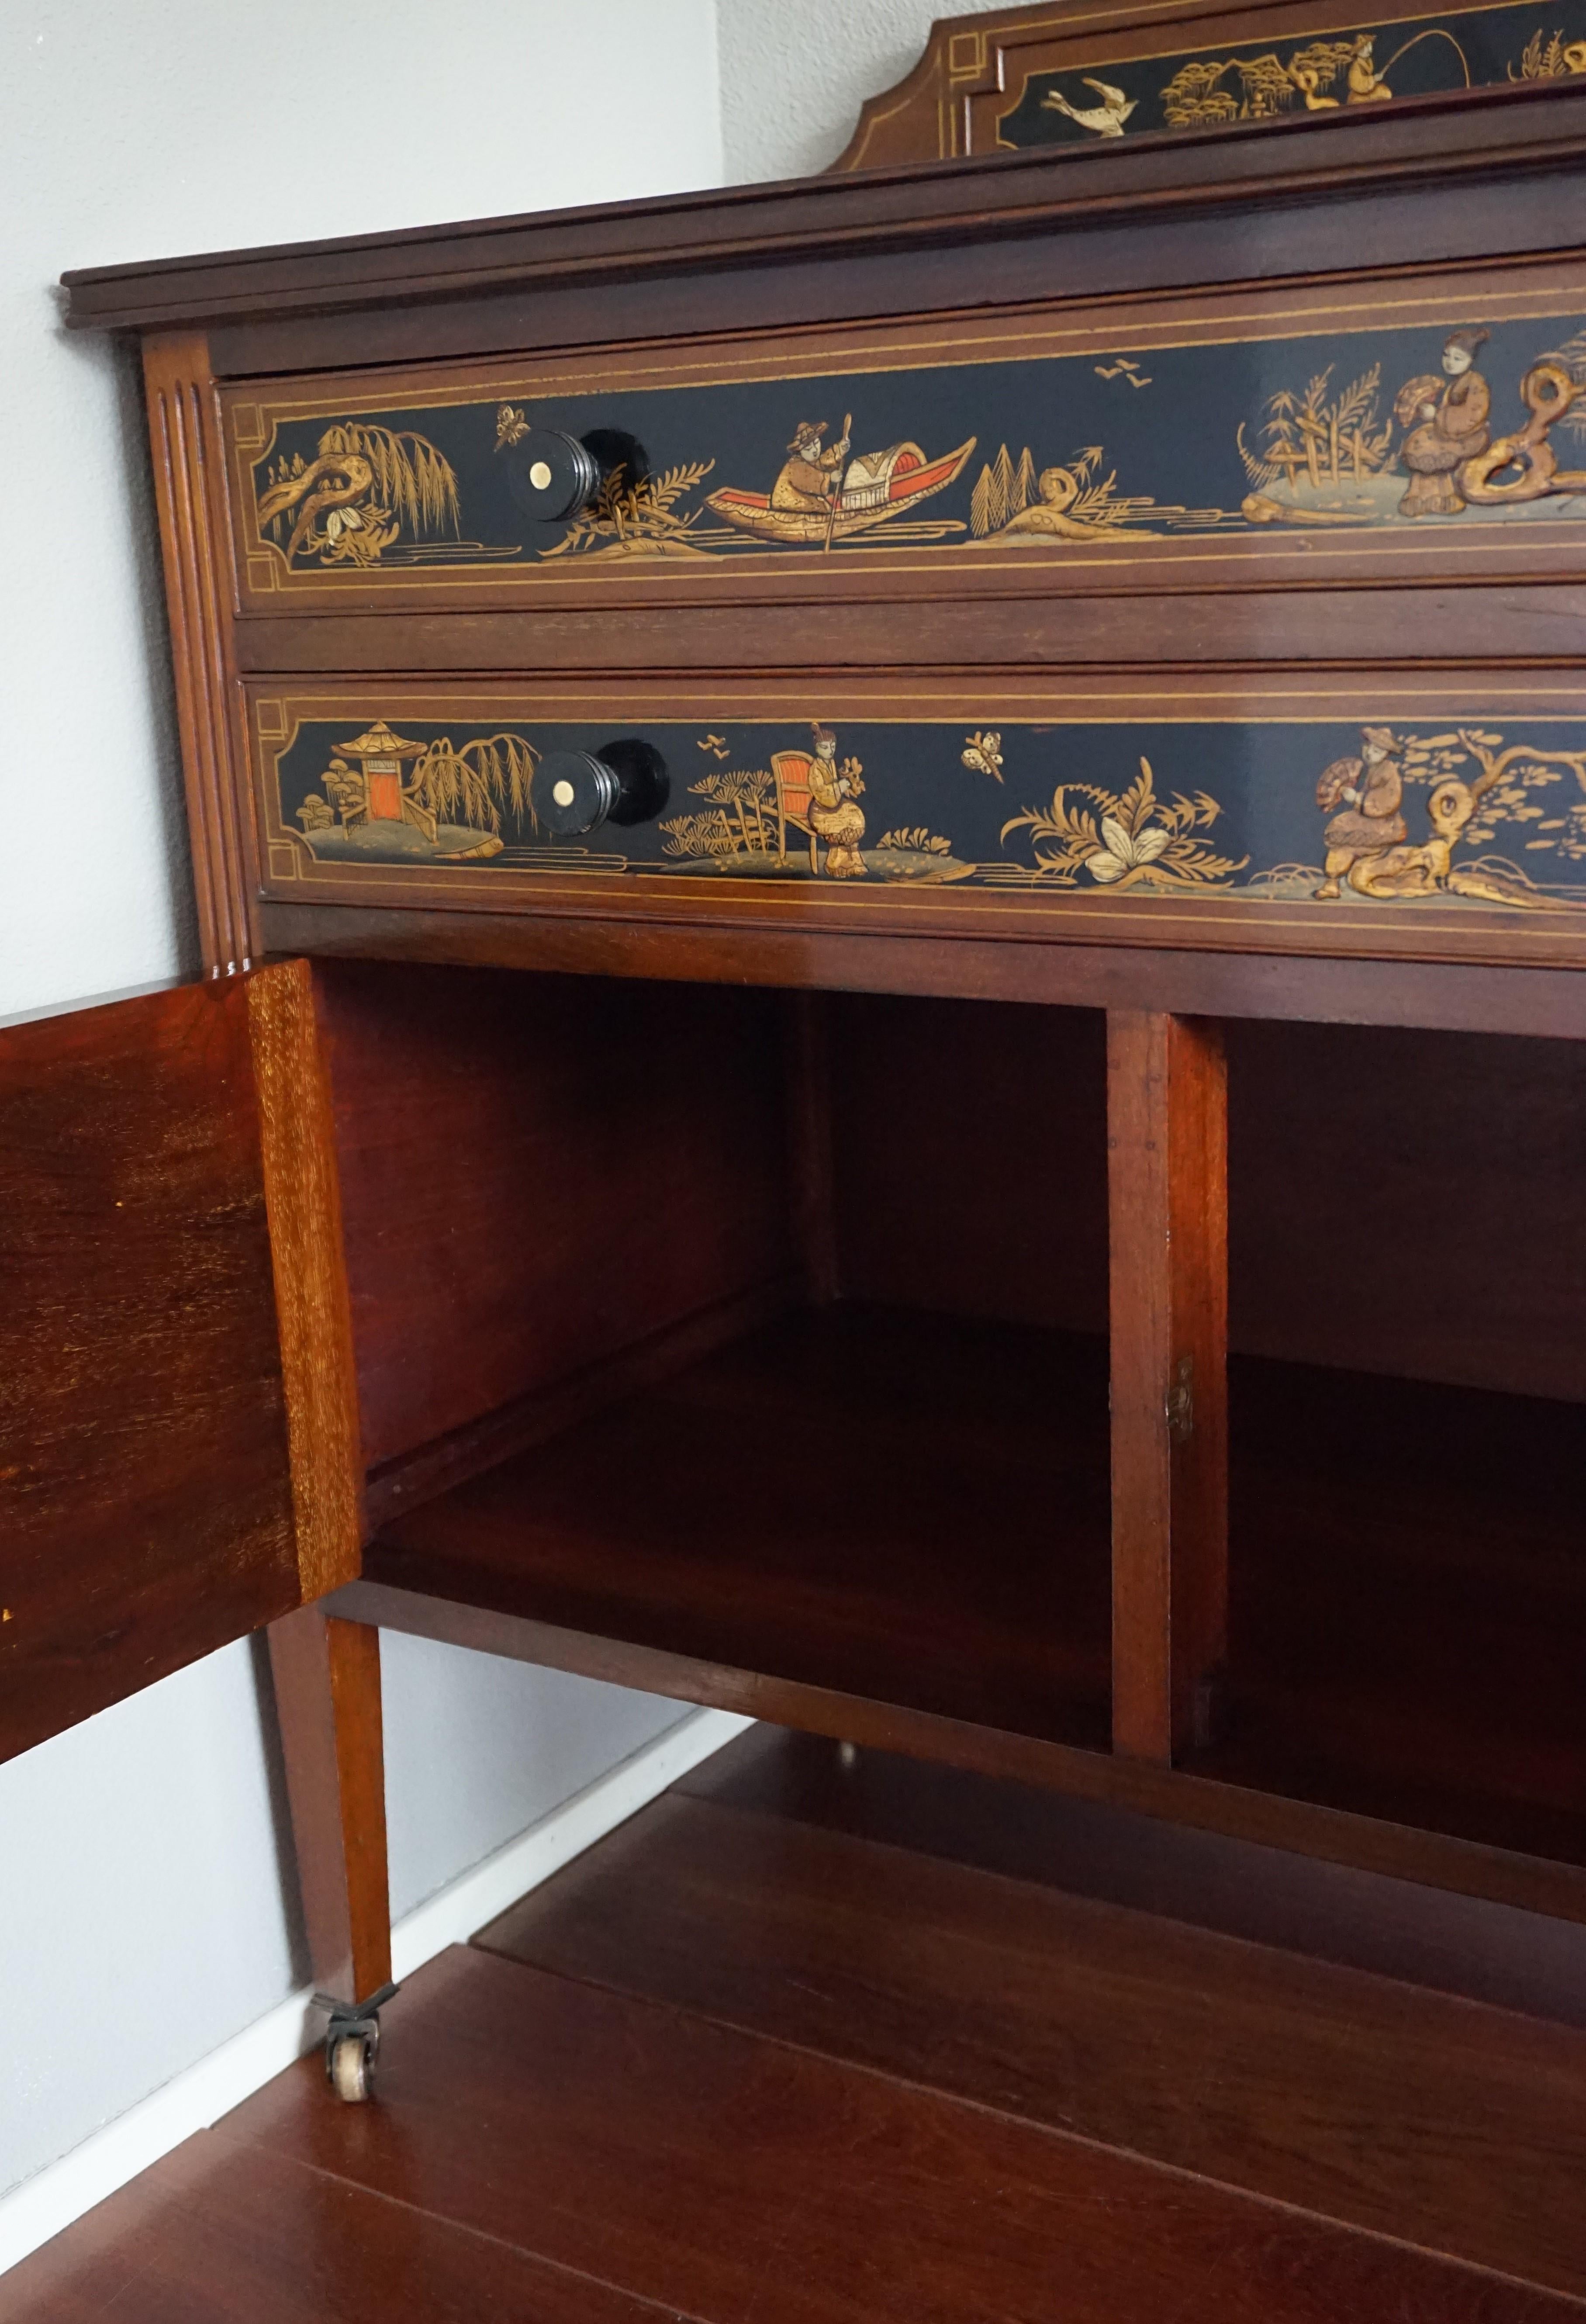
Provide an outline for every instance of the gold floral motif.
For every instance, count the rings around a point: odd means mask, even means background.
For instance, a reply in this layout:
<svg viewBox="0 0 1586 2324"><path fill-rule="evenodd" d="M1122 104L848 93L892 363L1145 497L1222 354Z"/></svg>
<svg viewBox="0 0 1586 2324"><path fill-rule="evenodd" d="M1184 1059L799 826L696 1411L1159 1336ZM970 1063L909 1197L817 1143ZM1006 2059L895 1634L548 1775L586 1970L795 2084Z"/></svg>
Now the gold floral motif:
<svg viewBox="0 0 1586 2324"><path fill-rule="evenodd" d="M1141 756L1139 778L1120 794L1085 782L1057 785L1049 808L1027 808L1002 825L1002 842L1017 831L1029 832L1037 878L1065 888L1080 885L1082 874L1119 893L1138 886L1151 889L1197 887L1227 882L1249 859L1230 860L1214 853L1194 835L1209 829L1224 810L1203 790L1190 798L1179 793L1166 806L1156 798L1151 763Z"/></svg>
<svg viewBox="0 0 1586 2324"><path fill-rule="evenodd" d="M946 856L952 853L952 842L945 836L931 833L927 826L917 826L910 829L900 828L883 834L876 844L879 851Z"/></svg>
<svg viewBox="0 0 1586 2324"><path fill-rule="evenodd" d="M629 484L622 465L608 473L593 506L575 516L561 539L542 552L544 559L577 552L611 556L650 554L696 557L709 553L695 546L687 537L703 512L698 509L678 514L676 504L697 486L715 466L714 460L678 465L660 475Z"/></svg>
<svg viewBox="0 0 1586 2324"><path fill-rule="evenodd" d="M1532 36L1522 53L1518 73L1512 62L1508 69L1509 80L1535 80L1586 74L1586 41L1566 42L1561 30L1545 34L1539 28Z"/></svg>

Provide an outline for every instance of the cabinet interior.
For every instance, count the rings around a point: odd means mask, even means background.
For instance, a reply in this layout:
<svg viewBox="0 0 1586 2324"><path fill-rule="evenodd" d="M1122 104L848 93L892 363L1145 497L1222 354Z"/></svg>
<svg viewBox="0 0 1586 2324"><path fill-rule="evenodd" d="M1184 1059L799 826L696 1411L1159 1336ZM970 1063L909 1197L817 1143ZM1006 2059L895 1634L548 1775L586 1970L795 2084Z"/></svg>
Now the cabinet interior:
<svg viewBox="0 0 1586 2324"><path fill-rule="evenodd" d="M1110 1629L1105 1323L1104 1026L1096 1013L366 964L326 964L317 973L332 1079L372 1527L369 1574L492 1607L602 1636L1100 1749L1108 1744Z"/></svg>
<svg viewBox="0 0 1586 2324"><path fill-rule="evenodd" d="M1100 1010L343 962L316 969L333 1090L370 1505L370 1577L583 1632L1055 1742L1107 1748L1111 1703L1106 1021ZM1586 1747L1574 1733L1572 1648L1586 1589L1578 1522L1586 1387L1586 1226L1570 1189L1586 1125L1586 1088L1571 1043L1339 1026L1229 1023L1230 1646L1207 1740L1184 1764L1222 1781L1571 1861L1586 1861Z"/></svg>
<svg viewBox="0 0 1586 2324"><path fill-rule="evenodd" d="M1231 1357L1230 1655L1217 1740L1194 1764L1234 1782L1536 1855L1586 1861L1586 1742L1579 1722L1580 1638L1586 1610L1586 1547L1579 1520L1586 1471L1586 1224L1577 1194L1586 1133L1586 1081L1576 1046L1565 1041L1382 1028L1243 1024L1229 1026Z"/></svg>

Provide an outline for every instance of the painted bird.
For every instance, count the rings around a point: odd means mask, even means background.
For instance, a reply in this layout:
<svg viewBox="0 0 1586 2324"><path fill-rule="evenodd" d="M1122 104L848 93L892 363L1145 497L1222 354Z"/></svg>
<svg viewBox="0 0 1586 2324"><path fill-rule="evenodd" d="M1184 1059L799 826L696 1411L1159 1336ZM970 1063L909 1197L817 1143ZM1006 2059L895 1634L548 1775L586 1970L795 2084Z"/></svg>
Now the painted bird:
<svg viewBox="0 0 1586 2324"><path fill-rule="evenodd" d="M1081 127L1104 136L1122 136L1125 122L1136 108L1136 101L1127 97L1122 90L1089 77L1082 77L1085 85L1098 93L1105 102L1097 108L1078 108L1055 89L1045 95L1043 106L1062 112Z"/></svg>

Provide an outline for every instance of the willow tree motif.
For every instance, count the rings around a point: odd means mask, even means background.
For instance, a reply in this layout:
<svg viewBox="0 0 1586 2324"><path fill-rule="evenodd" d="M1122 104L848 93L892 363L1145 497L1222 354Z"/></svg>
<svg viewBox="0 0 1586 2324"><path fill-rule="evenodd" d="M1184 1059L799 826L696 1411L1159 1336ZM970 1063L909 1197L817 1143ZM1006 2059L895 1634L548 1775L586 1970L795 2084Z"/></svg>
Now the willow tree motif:
<svg viewBox="0 0 1586 2324"><path fill-rule="evenodd" d="M538 828L530 803L530 783L539 753L523 736L511 733L503 733L455 746L448 736L431 742L414 767L410 796L439 821L499 833L503 810L520 825Z"/></svg>
<svg viewBox="0 0 1586 2324"><path fill-rule="evenodd" d="M370 461L375 493L389 508L400 524L418 537L433 537L447 531L456 538L461 523L456 475L448 461L426 438L413 431L394 431L376 423L348 421L331 426L320 438L320 455L355 454Z"/></svg>
<svg viewBox="0 0 1586 2324"><path fill-rule="evenodd" d="M326 565L371 566L402 535L416 540L458 532L460 520L456 475L443 455L426 438L411 431L394 431L379 423L349 420L334 423L319 436L317 458L307 463L300 453L270 464L255 510L261 533L283 549L289 565L301 558L318 558Z"/></svg>

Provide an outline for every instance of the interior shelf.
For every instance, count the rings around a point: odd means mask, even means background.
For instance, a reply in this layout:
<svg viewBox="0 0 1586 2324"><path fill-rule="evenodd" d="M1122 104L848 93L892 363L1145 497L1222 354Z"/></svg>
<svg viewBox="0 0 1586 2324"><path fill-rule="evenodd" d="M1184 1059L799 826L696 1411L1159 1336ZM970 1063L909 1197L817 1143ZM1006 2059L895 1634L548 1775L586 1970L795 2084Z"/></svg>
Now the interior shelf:
<svg viewBox="0 0 1586 2324"><path fill-rule="evenodd" d="M1581 1714L1586 1610L1586 1545L1580 1520L1586 1479L1586 1410L1577 1404L1295 1364L1236 1359L1231 1362L1231 1672L1216 1747L1195 1757L1197 1771L1269 1791L1534 1854L1586 1863L1586 1731Z"/></svg>
<svg viewBox="0 0 1586 2324"><path fill-rule="evenodd" d="M1098 1336L847 1304L795 1313L389 1524L368 1552L369 1578L598 1635L1083 1747L1107 1748L1111 1630L1106 1350ZM1221 1780L1566 1861L1586 1861L1586 1741L1579 1714L1586 1568L1578 1513L1586 1466L1586 1413L1574 1405L1241 1357L1232 1361L1231 1668L1215 1743L1187 1764Z"/></svg>
<svg viewBox="0 0 1586 2324"><path fill-rule="evenodd" d="M1108 1747L1111 1628L1106 1345L1098 1336L846 1303L797 1312L390 1523L368 1552L367 1577L531 1618L1063 1742Z"/></svg>

